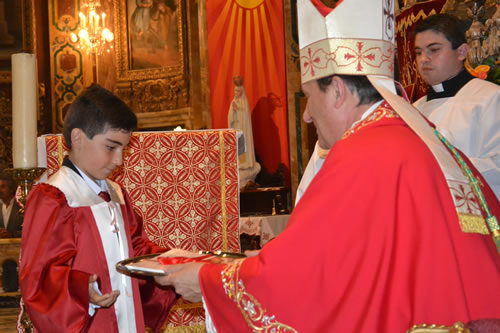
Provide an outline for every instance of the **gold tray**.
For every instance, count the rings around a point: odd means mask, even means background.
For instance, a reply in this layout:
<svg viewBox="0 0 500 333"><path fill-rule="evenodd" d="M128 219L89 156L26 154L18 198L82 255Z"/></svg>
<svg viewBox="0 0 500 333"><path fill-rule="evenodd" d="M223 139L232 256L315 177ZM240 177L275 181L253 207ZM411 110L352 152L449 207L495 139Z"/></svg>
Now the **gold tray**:
<svg viewBox="0 0 500 333"><path fill-rule="evenodd" d="M165 274L162 268L163 265L159 263L156 257L160 255L159 253L155 254L151 254L127 259L118 262L115 267L117 271L123 274L128 275L157 276L161 276ZM205 255L211 255L215 257L231 259L238 259L247 257L244 254L240 253L217 251L201 251L198 253Z"/></svg>
<svg viewBox="0 0 500 333"><path fill-rule="evenodd" d="M158 276L165 275L164 271L161 269L162 265L155 258L160 255L158 252L157 254L153 254L135 257L126 259L118 262L115 266L118 272L126 275L130 275L132 274L146 276Z"/></svg>

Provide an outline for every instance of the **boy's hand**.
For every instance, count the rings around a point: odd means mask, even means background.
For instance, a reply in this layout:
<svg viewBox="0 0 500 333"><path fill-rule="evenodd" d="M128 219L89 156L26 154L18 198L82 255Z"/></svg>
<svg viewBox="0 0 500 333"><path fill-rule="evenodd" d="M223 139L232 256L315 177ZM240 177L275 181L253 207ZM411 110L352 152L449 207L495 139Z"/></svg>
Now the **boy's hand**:
<svg viewBox="0 0 500 333"><path fill-rule="evenodd" d="M97 305L104 308L107 308L113 305L120 293L118 290L113 291L110 293L102 295L95 290L93 286L94 282L97 281L97 275L95 274L89 278L89 300L91 304Z"/></svg>

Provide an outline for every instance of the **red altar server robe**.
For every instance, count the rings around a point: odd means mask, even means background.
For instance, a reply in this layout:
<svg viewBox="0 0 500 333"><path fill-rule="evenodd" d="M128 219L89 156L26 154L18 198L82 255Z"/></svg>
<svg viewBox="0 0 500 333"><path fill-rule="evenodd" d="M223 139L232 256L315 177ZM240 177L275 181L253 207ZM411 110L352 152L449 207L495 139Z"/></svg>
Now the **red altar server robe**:
<svg viewBox="0 0 500 333"><path fill-rule="evenodd" d="M20 286L26 310L35 327L35 331L46 332L118 332L118 324L114 306L107 308L98 308L93 317L89 317L89 277L94 273L98 275L99 288L103 294L112 291L111 282L104 250L99 232L92 210L92 205L81 204L86 200L99 200L96 194L88 194L91 189L86 189L82 179L74 188L79 194L69 198L58 188L44 183L35 186L28 197L24 222L20 270ZM155 284L153 279L132 278L133 299L137 332L145 332L145 325L157 331L165 321L169 310L176 298L175 293L169 288L162 288ZM142 226L142 219L134 212L130 199L124 189L116 183L108 181L112 197L122 196L123 200L120 206L126 233L129 252L128 256L133 257L165 250L148 241ZM69 168L63 167L54 176L63 171L71 177L64 179L67 184L71 179L80 181L80 176L75 176Z"/></svg>
<svg viewBox="0 0 500 333"><path fill-rule="evenodd" d="M500 257L490 236L461 231L455 206L443 174L434 157L420 138L394 113L380 107L346 135L331 150L321 170L316 176L293 212L286 230L262 249L260 255L229 265L203 265L199 278L205 302L218 332L243 332L258 328L273 328L277 331L322 332L406 332L413 324L434 323L450 325L459 320L464 322L480 318L500 318ZM500 217L499 201L474 168L473 173L483 181L482 189L492 213ZM465 196L463 203L470 204Z"/></svg>

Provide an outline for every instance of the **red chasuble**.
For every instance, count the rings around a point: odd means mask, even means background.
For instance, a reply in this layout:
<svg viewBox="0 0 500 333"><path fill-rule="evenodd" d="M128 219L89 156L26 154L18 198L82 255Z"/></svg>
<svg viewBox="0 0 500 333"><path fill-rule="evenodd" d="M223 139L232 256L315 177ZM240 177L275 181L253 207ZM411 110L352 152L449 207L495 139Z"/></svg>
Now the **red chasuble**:
<svg viewBox="0 0 500 333"><path fill-rule="evenodd" d="M91 275L95 273L99 276L99 287L104 294L112 291L108 267L99 232L90 205L75 206L75 202L70 202L61 190L48 184L38 184L31 192L28 199L23 231L22 254L20 269L20 285L25 307L35 327L35 331L46 332L119 332L114 306L96 309L94 317L88 316L89 304L88 282ZM145 324L157 331L165 321L171 306L177 298L171 289L162 289L151 279L142 279L132 278L133 299L137 332L145 332ZM126 229L129 257L164 251L147 240L140 217L134 212L129 198L124 189L115 184L124 200L120 206L124 224ZM83 193L85 189L77 188Z"/></svg>
<svg viewBox="0 0 500 333"><path fill-rule="evenodd" d="M435 158L417 135L385 103L334 145L321 169L294 210L286 230L263 248L259 256L245 259L230 265L204 265L199 276L205 302L218 332L244 332L259 328L280 331L323 332L405 332L414 324L433 323L450 325L459 320L465 322L480 318L500 318L500 257L490 236L462 231L448 186ZM472 171L482 182L482 189L492 214L500 218L500 204L477 171L471 166ZM469 197L463 197L464 204L469 204Z"/></svg>

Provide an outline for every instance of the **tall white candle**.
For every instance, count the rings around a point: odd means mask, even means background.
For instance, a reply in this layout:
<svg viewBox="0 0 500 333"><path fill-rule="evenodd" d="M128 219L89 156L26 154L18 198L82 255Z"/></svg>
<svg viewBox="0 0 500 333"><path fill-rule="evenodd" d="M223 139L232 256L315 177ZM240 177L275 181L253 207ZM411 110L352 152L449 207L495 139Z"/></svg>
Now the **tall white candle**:
<svg viewBox="0 0 500 333"><path fill-rule="evenodd" d="M31 168L37 166L37 151L36 147L37 127L37 73L36 58L34 54L22 53L12 54L12 103L13 157L13 164L14 168Z"/></svg>

